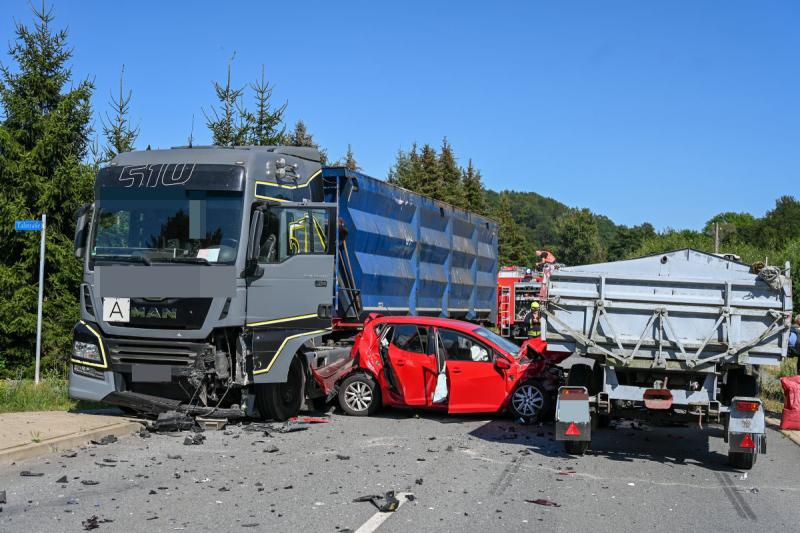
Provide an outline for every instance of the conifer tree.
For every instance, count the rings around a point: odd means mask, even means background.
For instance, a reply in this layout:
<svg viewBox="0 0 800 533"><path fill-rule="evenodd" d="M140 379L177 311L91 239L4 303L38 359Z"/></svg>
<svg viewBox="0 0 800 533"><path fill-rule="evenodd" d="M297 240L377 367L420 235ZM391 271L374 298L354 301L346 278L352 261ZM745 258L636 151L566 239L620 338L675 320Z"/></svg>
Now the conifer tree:
<svg viewBox="0 0 800 533"><path fill-rule="evenodd" d="M33 27L17 22L14 39L7 52L12 65L3 63L0 69L0 105L2 109L0 124L0 240L3 246L0 270L0 378L15 375L18 370L32 375L36 331L39 236L33 232L14 232L14 220L37 218L47 213L47 234L43 319L42 368L64 370L71 343L71 330L78 317L78 291L82 268L73 256L74 210L93 198L93 173L89 165L83 163L91 134L91 97L94 85L88 80L73 80L68 63L72 55L67 32L53 28L54 17L51 8L33 9Z"/></svg>
<svg viewBox="0 0 800 533"><path fill-rule="evenodd" d="M420 175L418 184L416 189L412 189L419 193L433 198L437 200L446 201L447 196L447 189L442 178L438 157L435 149L427 143L422 148L419 158Z"/></svg>
<svg viewBox="0 0 800 533"><path fill-rule="evenodd" d="M495 217L498 222L498 235L499 239L498 252L499 265L504 266L526 266L529 254L527 253L525 240L520 229L515 220L511 211L511 205L510 196L507 191L503 191L500 195L500 201Z"/></svg>
<svg viewBox="0 0 800 533"><path fill-rule="evenodd" d="M445 136L442 142L438 163L438 177L443 191L441 200L445 201L456 207L462 208L466 208L466 199L461 180L461 171L458 166L456 160L452 147Z"/></svg>
<svg viewBox="0 0 800 533"><path fill-rule="evenodd" d="M268 146L281 144L285 135L285 127L283 123L283 116L288 104L286 101L280 107L273 107L271 101L273 88L265 78L265 70L262 64L261 79L249 85L255 94L255 111L247 116L251 125L249 144L260 146Z"/></svg>
<svg viewBox="0 0 800 533"><path fill-rule="evenodd" d="M321 161L323 165L327 164L327 154L326 150L322 148L314 141L313 136L307 129L306 125L302 120L298 120L295 125L294 129L287 135L285 137L284 144L288 146L311 147L318 149L321 157Z"/></svg>
<svg viewBox="0 0 800 533"><path fill-rule="evenodd" d="M224 85L218 82L213 83L216 96L219 102L218 107L212 108L210 114L203 110L207 126L211 132L213 144L221 146L237 146L246 145L250 137L252 126L252 115L245 110L242 103L244 92L244 87L238 88L233 88L231 82L231 65L233 57L227 67L226 81Z"/></svg>
<svg viewBox="0 0 800 533"><path fill-rule="evenodd" d="M356 160L355 160L351 145L349 143L348 146L344 161L342 162L336 162L341 166L343 166L350 170L355 171L360 170Z"/></svg>
<svg viewBox="0 0 800 533"><path fill-rule="evenodd" d="M416 143L414 143L410 151L405 153L403 150L398 150L395 165L390 169L388 177L388 182L398 186L409 190L416 191L420 183L421 167Z"/></svg>
<svg viewBox="0 0 800 533"><path fill-rule="evenodd" d="M121 71L118 97L112 94L109 103L112 109L113 117L106 113L106 119L103 123L103 135L106 141L103 151L103 161L109 161L119 153L130 151L134 149L134 145L139 133L139 128L133 126L129 117L130 111L130 102L132 98L132 91L128 90L126 95L124 88L124 64Z"/></svg>
<svg viewBox="0 0 800 533"><path fill-rule="evenodd" d="M474 168L471 158L466 168L462 172L461 181L465 199L465 208L470 211L483 215L487 215L486 193L483 185L480 171Z"/></svg>

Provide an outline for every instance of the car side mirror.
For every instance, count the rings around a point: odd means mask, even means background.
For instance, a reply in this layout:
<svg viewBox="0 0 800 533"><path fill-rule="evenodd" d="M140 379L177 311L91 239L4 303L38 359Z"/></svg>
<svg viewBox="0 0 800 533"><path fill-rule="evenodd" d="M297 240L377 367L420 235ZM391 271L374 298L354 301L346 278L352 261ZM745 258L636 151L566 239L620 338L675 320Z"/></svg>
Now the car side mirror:
<svg viewBox="0 0 800 533"><path fill-rule="evenodd" d="M84 258L86 251L86 244L88 236L88 224L89 216L92 210L92 204L86 204L75 212L76 222L76 226L74 240L74 254L76 258L80 259Z"/></svg>
<svg viewBox="0 0 800 533"><path fill-rule="evenodd" d="M503 370L507 370L511 368L511 363L505 357L499 356L495 358L495 366L499 369Z"/></svg>
<svg viewBox="0 0 800 533"><path fill-rule="evenodd" d="M264 213L260 210L254 210L252 216L249 231L249 237L247 246L245 272L245 276L260 276L263 270L258 264L258 260L261 252L261 244L260 244L264 221Z"/></svg>

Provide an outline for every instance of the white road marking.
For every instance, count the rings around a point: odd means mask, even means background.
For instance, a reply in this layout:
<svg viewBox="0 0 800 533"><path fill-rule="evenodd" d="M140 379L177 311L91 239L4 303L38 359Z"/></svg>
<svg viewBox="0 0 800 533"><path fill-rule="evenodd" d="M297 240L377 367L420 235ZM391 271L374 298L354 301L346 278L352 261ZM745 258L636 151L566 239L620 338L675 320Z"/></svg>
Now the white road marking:
<svg viewBox="0 0 800 533"><path fill-rule="evenodd" d="M393 512L381 512L379 511L376 513L355 531L355 533L371 533L377 530L386 520L400 509L400 508L407 500L406 496L411 493L402 492L394 495L398 500L398 508Z"/></svg>

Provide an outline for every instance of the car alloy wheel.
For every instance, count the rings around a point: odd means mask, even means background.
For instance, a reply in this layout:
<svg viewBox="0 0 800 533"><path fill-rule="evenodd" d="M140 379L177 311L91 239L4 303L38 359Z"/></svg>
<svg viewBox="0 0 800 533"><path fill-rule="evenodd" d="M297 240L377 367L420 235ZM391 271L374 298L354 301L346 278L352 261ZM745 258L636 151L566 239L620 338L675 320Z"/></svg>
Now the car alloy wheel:
<svg viewBox="0 0 800 533"><path fill-rule="evenodd" d="M370 406L373 400L373 394L368 384L362 381L354 381L348 385L345 391L344 398L347 405L354 411L366 411Z"/></svg>
<svg viewBox="0 0 800 533"><path fill-rule="evenodd" d="M512 405L515 411L521 415L529 417L535 417L541 410L544 404L544 397L538 388L529 384L519 386L515 391L512 397Z"/></svg>

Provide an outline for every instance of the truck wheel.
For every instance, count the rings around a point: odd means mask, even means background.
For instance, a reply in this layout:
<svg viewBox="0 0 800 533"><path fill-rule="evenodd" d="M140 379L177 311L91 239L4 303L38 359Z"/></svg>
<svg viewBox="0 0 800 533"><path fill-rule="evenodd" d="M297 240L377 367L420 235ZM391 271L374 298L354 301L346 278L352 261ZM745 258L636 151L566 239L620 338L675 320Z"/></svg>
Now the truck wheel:
<svg viewBox="0 0 800 533"><path fill-rule="evenodd" d="M729 452L728 456L730 465L736 468L744 470L750 470L756 462L758 454L757 452Z"/></svg>
<svg viewBox="0 0 800 533"><path fill-rule="evenodd" d="M574 364L569 370L567 378L567 386L580 386L588 388L590 387L592 380L592 369L588 364Z"/></svg>
<svg viewBox="0 0 800 533"><path fill-rule="evenodd" d="M377 384L371 376L363 373L357 373L346 378L340 385L338 394L339 404L345 413L352 416L369 416L375 413L381 405L381 393Z"/></svg>
<svg viewBox="0 0 800 533"><path fill-rule="evenodd" d="M564 441L564 448L567 454L581 456L587 451L589 445L589 441Z"/></svg>
<svg viewBox="0 0 800 533"><path fill-rule="evenodd" d="M303 366L299 359L295 357L291 363L286 382L280 383L258 385L256 389L256 400L258 409L262 416L278 421L283 421L299 414L305 396L305 376Z"/></svg>
<svg viewBox="0 0 800 533"><path fill-rule="evenodd" d="M550 396L539 383L532 381L529 381L518 384L512 393L509 404L509 409L512 415L516 419L521 418L531 423L538 422L542 417L550 409Z"/></svg>

